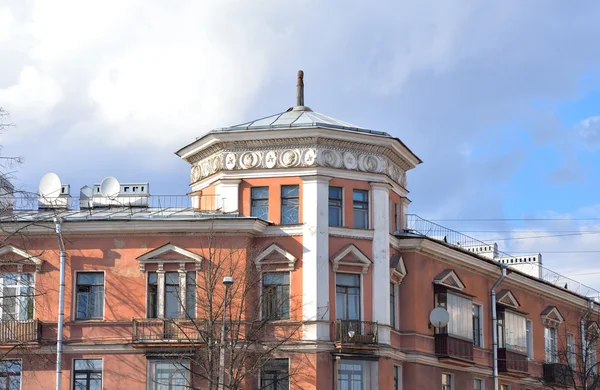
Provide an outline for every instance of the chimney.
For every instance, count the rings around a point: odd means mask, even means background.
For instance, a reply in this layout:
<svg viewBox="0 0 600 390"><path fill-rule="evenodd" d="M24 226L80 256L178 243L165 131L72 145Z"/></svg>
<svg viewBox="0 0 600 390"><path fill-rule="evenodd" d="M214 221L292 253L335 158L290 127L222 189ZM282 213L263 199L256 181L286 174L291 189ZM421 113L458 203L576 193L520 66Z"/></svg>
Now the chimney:
<svg viewBox="0 0 600 390"><path fill-rule="evenodd" d="M298 76L297 83L297 98L296 107L300 107L304 106L304 84L303 80L304 74L302 70L299 70L297 76Z"/></svg>

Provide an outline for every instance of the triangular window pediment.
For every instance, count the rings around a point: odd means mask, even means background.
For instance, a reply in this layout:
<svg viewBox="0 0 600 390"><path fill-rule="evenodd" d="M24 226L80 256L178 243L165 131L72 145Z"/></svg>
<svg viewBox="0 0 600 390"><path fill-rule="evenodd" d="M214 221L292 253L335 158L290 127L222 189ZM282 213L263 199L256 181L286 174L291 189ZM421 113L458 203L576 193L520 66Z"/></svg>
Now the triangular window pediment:
<svg viewBox="0 0 600 390"><path fill-rule="evenodd" d="M35 266L36 272L40 272L43 262L44 261L36 256L32 255L25 251L12 245L4 245L0 250L0 265L15 265L19 268L19 272L22 272L22 266L26 265L30 265Z"/></svg>
<svg viewBox="0 0 600 390"><path fill-rule="evenodd" d="M465 286L458 276L454 270L448 269L438 275L434 280L434 284L436 284L459 290L464 290Z"/></svg>
<svg viewBox="0 0 600 390"><path fill-rule="evenodd" d="M586 336L588 340L597 340L600 335L600 328L596 322L591 322L587 327Z"/></svg>
<svg viewBox="0 0 600 390"><path fill-rule="evenodd" d="M167 263L177 263L181 264L190 263L195 263L197 271L199 270L202 263L203 257L190 251L169 243L148 252L137 258L140 264L140 270L145 271L145 264L157 264L161 265Z"/></svg>
<svg viewBox="0 0 600 390"><path fill-rule="evenodd" d="M400 254L393 254L390 259L390 277L396 277L399 284L407 273L403 259Z"/></svg>
<svg viewBox="0 0 600 390"><path fill-rule="evenodd" d="M371 262L354 244L349 244L332 257L331 261L333 265L333 271L336 272L338 271L340 265L357 266L362 267L362 273L366 274L371 263Z"/></svg>
<svg viewBox="0 0 600 390"><path fill-rule="evenodd" d="M565 320L563 317L555 306L548 306L542 313L541 315L543 323L547 326L556 327Z"/></svg>
<svg viewBox="0 0 600 390"><path fill-rule="evenodd" d="M497 303L502 304L502 305L516 309L520 306L519 302L518 302L510 290L502 290L497 296Z"/></svg>
<svg viewBox="0 0 600 390"><path fill-rule="evenodd" d="M265 266L272 266L276 268L282 268L286 270L293 271L295 266L296 257L286 250L277 245L278 244L273 243L259 254L254 261L256 266L259 271Z"/></svg>

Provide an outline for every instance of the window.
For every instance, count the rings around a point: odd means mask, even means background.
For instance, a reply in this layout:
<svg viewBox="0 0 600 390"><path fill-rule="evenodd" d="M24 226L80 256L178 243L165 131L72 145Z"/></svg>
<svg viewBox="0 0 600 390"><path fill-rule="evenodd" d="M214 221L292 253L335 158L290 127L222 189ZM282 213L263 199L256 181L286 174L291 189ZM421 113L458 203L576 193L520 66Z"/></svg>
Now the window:
<svg viewBox="0 0 600 390"><path fill-rule="evenodd" d="M22 372L21 360L0 360L0 389L12 390L16 390L20 389L21 385L21 370Z"/></svg>
<svg viewBox="0 0 600 390"><path fill-rule="evenodd" d="M569 366L572 369L576 368L575 367L575 346L574 335L568 332L567 337L567 358Z"/></svg>
<svg viewBox="0 0 600 390"><path fill-rule="evenodd" d="M168 360L149 360L147 390L184 390L189 388L189 374L190 366L188 361L181 362Z"/></svg>
<svg viewBox="0 0 600 390"><path fill-rule="evenodd" d="M148 318L158 318L158 314L159 301L164 301L164 318L179 318L184 317L191 318L195 318L196 294L196 271L178 272L165 272L161 279L164 284L164 294L159 297L158 290L159 279L157 272L148 272L147 312ZM185 283L186 287L185 292L180 291L180 278L186 277ZM183 304L185 298L185 312L183 309Z"/></svg>
<svg viewBox="0 0 600 390"><path fill-rule="evenodd" d="M102 390L102 359L74 359L73 386L73 390Z"/></svg>
<svg viewBox="0 0 600 390"><path fill-rule="evenodd" d="M556 328L546 327L544 328L545 348L545 361L548 363L557 363L558 361L557 357Z"/></svg>
<svg viewBox="0 0 600 390"><path fill-rule="evenodd" d="M499 347L522 353L527 353L526 318L522 315L507 310L498 312L498 343Z"/></svg>
<svg viewBox="0 0 600 390"><path fill-rule="evenodd" d="M347 320L360 320L360 279L359 275L338 273L336 276L336 319Z"/></svg>
<svg viewBox="0 0 600 390"><path fill-rule="evenodd" d="M400 390L401 388L401 368L398 366L394 366L393 369L394 381L394 385L393 390Z"/></svg>
<svg viewBox="0 0 600 390"><path fill-rule="evenodd" d="M400 209L401 205L397 203L395 203L394 206L394 223L395 227L394 228L394 232L399 231L400 229Z"/></svg>
<svg viewBox="0 0 600 390"><path fill-rule="evenodd" d="M474 346L483 347L483 327L482 320L483 322L482 311L482 306L478 304L473 304L472 309L473 307L473 338Z"/></svg>
<svg viewBox="0 0 600 390"><path fill-rule="evenodd" d="M364 229L368 229L369 225L369 210L368 195L368 191L364 190L353 190L353 210L354 228Z"/></svg>
<svg viewBox="0 0 600 390"><path fill-rule="evenodd" d="M445 293L436 294L437 305L446 308L449 314L449 322L447 326L443 328L440 328L438 332L443 334L446 333L450 335L460 337L466 339L472 339L473 335L472 308L472 301L469 299L449 292Z"/></svg>
<svg viewBox="0 0 600 390"><path fill-rule="evenodd" d="M287 185L281 187L281 223L285 225L286 224L299 224L299 185Z"/></svg>
<svg viewBox="0 0 600 390"><path fill-rule="evenodd" d="M474 390L484 390L484 384L483 380L479 379L474 379Z"/></svg>
<svg viewBox="0 0 600 390"><path fill-rule="evenodd" d="M289 364L288 359L276 359L269 361L262 367L260 384L262 390L289 390Z"/></svg>
<svg viewBox="0 0 600 390"><path fill-rule="evenodd" d="M104 293L104 272L81 272L76 274L76 319L80 320L95 319L103 319Z"/></svg>
<svg viewBox="0 0 600 390"><path fill-rule="evenodd" d="M443 373L442 376L442 390L451 390L453 389L452 384L453 386L452 375Z"/></svg>
<svg viewBox="0 0 600 390"><path fill-rule="evenodd" d="M33 274L29 273L7 273L5 274L0 274L0 285L3 288L0 290L1 298L0 310L1 314L1 321L25 321L33 319L34 291L33 290L34 287Z"/></svg>
<svg viewBox="0 0 600 390"><path fill-rule="evenodd" d="M342 187L329 187L329 226L342 226Z"/></svg>
<svg viewBox="0 0 600 390"><path fill-rule="evenodd" d="M268 220L268 207L269 187L251 187L251 216L263 219L264 220Z"/></svg>
<svg viewBox="0 0 600 390"><path fill-rule="evenodd" d="M588 356L586 360L587 364L587 370L592 377L598 371L598 367L596 366L597 362L597 353L596 349L597 347L595 338L590 341L586 341L587 349L587 354ZM594 338L598 336L592 336Z"/></svg>
<svg viewBox="0 0 600 390"><path fill-rule="evenodd" d="M276 273L264 273L263 276L262 302L263 318L272 320L289 319L290 317L289 296L290 290L289 279L290 275L289 272L278 272Z"/></svg>
<svg viewBox="0 0 600 390"><path fill-rule="evenodd" d="M510 385L501 385L500 388L500 390L510 390Z"/></svg>
<svg viewBox="0 0 600 390"><path fill-rule="evenodd" d="M397 329L396 312L396 306L397 302L396 295L396 286L394 283L390 283L390 324L392 328L393 329Z"/></svg>
<svg viewBox="0 0 600 390"><path fill-rule="evenodd" d="M533 340L533 331L532 322L531 320L527 320L526 324L527 342L527 349L528 359L532 360L534 359Z"/></svg>
<svg viewBox="0 0 600 390"><path fill-rule="evenodd" d="M366 361L346 359L342 359L338 361L338 390L354 390L373 389L378 388L378 366L377 361Z"/></svg>

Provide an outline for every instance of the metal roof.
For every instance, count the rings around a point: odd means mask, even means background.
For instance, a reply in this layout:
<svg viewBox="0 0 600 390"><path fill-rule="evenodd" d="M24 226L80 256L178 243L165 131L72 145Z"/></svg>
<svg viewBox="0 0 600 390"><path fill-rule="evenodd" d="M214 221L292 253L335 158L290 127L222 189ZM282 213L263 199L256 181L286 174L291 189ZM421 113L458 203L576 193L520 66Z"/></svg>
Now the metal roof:
<svg viewBox="0 0 600 390"><path fill-rule="evenodd" d="M313 111L309 108L304 106L296 106L286 111L259 119L228 127L215 129L210 132L238 131L245 130L263 130L274 129L297 128L329 128L343 130L354 131L391 137L388 133L367 129L339 120L335 119L323 114Z"/></svg>

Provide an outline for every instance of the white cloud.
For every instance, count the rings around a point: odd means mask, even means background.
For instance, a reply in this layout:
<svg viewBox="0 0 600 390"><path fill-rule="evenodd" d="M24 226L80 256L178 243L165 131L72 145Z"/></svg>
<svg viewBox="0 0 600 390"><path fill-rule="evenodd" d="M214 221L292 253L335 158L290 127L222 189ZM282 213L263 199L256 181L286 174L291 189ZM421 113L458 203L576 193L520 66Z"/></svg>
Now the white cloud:
<svg viewBox="0 0 600 390"><path fill-rule="evenodd" d="M600 116L594 116L585 119L581 121L579 126L580 130L580 134L587 146L594 148L600 146Z"/></svg>
<svg viewBox="0 0 600 390"><path fill-rule="evenodd" d="M12 25L14 20L10 9L3 7L0 10L0 42L6 41L10 37Z"/></svg>

